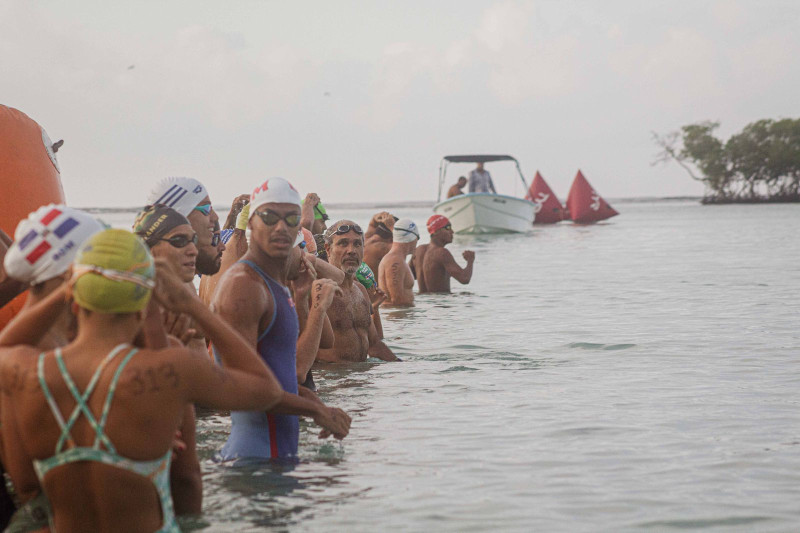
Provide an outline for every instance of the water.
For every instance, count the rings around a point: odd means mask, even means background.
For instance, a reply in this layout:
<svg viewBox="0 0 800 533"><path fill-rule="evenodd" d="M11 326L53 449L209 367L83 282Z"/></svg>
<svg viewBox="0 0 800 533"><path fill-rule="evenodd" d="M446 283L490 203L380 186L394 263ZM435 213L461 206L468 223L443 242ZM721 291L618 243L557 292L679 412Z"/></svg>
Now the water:
<svg viewBox="0 0 800 533"><path fill-rule="evenodd" d="M800 531L800 378L796 362L800 347L797 289L800 278L800 205L702 206L692 202L642 202L617 204L622 216L591 226L560 225L534 229L529 235L459 238L449 247L462 265L461 252L469 248L477 252L473 282L465 287L453 281L454 295L419 295L414 310L382 310L386 341L404 363L367 362L316 373L323 400L353 415L351 434L344 442L319 441L311 424L301 428L301 464L283 471L265 466L234 470L210 460L225 440L229 420L222 414L208 414L199 419L199 443L204 474L204 516L184 522L185 527L210 531L303 530L326 531L781 531ZM330 210L333 219L347 216L365 224L375 209ZM431 211L424 208L397 208L395 214L424 223Z"/></svg>

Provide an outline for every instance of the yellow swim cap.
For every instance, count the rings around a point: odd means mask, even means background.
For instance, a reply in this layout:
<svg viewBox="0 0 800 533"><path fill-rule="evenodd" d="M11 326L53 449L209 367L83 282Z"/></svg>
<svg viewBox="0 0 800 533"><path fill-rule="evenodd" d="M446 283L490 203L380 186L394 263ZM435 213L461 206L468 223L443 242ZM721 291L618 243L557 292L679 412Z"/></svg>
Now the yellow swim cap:
<svg viewBox="0 0 800 533"><path fill-rule="evenodd" d="M73 296L76 303L87 310L103 313L119 314L136 312L144 309L148 304L152 290L155 285L155 271L153 259L146 245L133 233L118 229L109 229L96 234L86 241L78 252L73 264Z"/></svg>

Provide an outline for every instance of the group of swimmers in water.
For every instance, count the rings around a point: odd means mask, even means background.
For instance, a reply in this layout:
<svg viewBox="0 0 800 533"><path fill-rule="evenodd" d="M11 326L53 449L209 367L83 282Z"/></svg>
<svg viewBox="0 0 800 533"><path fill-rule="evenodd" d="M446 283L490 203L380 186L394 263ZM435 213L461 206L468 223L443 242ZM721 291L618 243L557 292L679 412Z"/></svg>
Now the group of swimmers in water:
<svg viewBox="0 0 800 533"><path fill-rule="evenodd" d="M454 238L448 218L434 214L426 223L431 243L419 247L420 229L411 219L399 219L384 211L373 216L365 230L347 218L329 225L327 213L316 193L302 197L286 179L272 178L235 200L222 226L204 185L192 178L167 178L156 185L130 230L108 229L90 214L60 204L42 207L18 224L13 240L2 240L3 270L0 274L0 304L4 305L21 290L29 290L24 309L0 332L0 458L13 486L15 498L0 490L0 508L8 531L179 531L175 516L201 512L202 482L195 441L195 405L231 412L231 432L218 457L221 461L291 460L298 455L299 415L311 418L320 428L319 438L345 438L352 420L343 410L325 405L314 392L313 367L374 358L400 361L383 340L380 306L413 306L415 278L420 292L449 292L451 276L464 285L471 280L475 253L463 252L467 267L461 267L446 247ZM200 275L199 292L193 282Z"/></svg>

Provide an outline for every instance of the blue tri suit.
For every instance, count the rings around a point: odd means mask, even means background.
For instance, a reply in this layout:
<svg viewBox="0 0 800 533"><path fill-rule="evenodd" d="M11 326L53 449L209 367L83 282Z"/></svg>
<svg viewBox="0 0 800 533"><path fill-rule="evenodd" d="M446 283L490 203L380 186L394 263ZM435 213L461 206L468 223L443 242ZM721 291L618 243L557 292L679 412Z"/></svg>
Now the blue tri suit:
<svg viewBox="0 0 800 533"><path fill-rule="evenodd" d="M297 455L299 432L298 416L270 414L262 411L231 411L232 426L230 435L220 454L222 460L227 461L242 458L268 458L273 459L293 457ZM269 276L253 262L246 260L240 261L252 269L265 281L274 302L274 311L272 320L269 325L258 337L257 352L273 373L285 391L297 394L298 388L296 369L296 349L299 330L299 324L296 311L289 290ZM219 359L215 348L215 358Z"/></svg>

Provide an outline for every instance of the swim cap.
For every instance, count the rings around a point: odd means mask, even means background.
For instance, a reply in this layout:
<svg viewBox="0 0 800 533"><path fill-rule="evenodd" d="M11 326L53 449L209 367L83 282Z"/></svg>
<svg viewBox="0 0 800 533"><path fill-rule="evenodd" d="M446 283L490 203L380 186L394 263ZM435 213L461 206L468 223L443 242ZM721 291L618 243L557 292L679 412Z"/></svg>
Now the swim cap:
<svg viewBox="0 0 800 533"><path fill-rule="evenodd" d="M400 243L409 243L420 238L419 232L415 223L411 219L405 218L395 222L393 232L393 241Z"/></svg>
<svg viewBox="0 0 800 533"><path fill-rule="evenodd" d="M432 234L451 223L448 218L442 215L434 214L428 219L427 223L427 227L429 234Z"/></svg>
<svg viewBox="0 0 800 533"><path fill-rule="evenodd" d="M362 263L358 270L356 271L355 278L368 290L377 285L374 274L370 267L368 266L366 262L362 262Z"/></svg>
<svg viewBox="0 0 800 533"><path fill-rule="evenodd" d="M4 261L5 270L10 277L27 283L36 284L49 280L66 272L81 245L87 238L104 229L104 225L89 214L85 212L58 204L50 204L36 210L18 224L15 233L15 241L6 253Z"/></svg>
<svg viewBox="0 0 800 533"><path fill-rule="evenodd" d="M152 290L155 286L155 270L153 258L143 241L131 232L118 229L109 229L96 234L86 241L77 254L73 266L73 297L76 303L83 308L100 313L113 313L117 314L137 312L145 308L149 301Z"/></svg>
<svg viewBox="0 0 800 533"><path fill-rule="evenodd" d="M301 232L306 243L305 250L309 253L315 254L317 250L316 242L313 235L310 231L305 228L301 228Z"/></svg>
<svg viewBox="0 0 800 533"><path fill-rule="evenodd" d="M147 204L152 205L159 204L163 204L174 209L183 216L188 216L193 210L208 194L204 186L196 179L185 177L169 177L160 181L150 193L147 199Z"/></svg>
<svg viewBox="0 0 800 533"><path fill-rule="evenodd" d="M137 216L133 225L133 231L151 248L157 244L161 238L177 226L184 225L190 225L188 219L173 209L163 204L146 206Z"/></svg>
<svg viewBox="0 0 800 533"><path fill-rule="evenodd" d="M268 203L287 203L301 206L301 200L298 191L286 180L282 178L276 177L267 180L253 190L250 202L250 217L254 216L259 207Z"/></svg>

